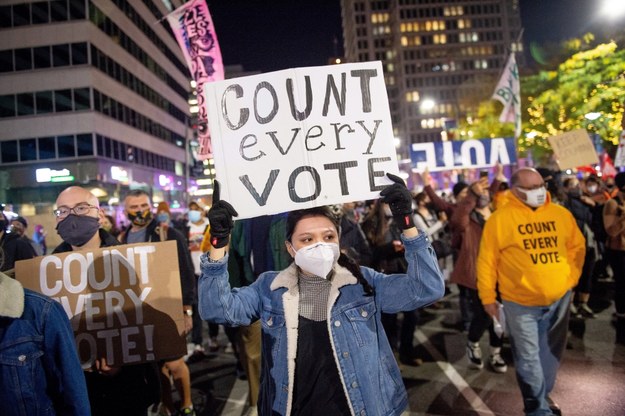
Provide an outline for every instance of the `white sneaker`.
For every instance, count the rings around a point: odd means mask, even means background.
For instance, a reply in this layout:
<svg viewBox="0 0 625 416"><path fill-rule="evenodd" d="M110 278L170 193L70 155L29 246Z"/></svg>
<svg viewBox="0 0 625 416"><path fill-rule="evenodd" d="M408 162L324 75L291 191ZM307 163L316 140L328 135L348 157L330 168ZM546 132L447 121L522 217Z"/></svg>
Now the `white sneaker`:
<svg viewBox="0 0 625 416"><path fill-rule="evenodd" d="M480 348L479 343L468 342L466 348L467 352L467 356L469 363L470 368L482 369L483 367L482 353Z"/></svg>
<svg viewBox="0 0 625 416"><path fill-rule="evenodd" d="M490 355L489 360L489 364L493 371L494 371L498 373L505 373L507 370L507 365L506 363L501 356L499 352L495 352Z"/></svg>

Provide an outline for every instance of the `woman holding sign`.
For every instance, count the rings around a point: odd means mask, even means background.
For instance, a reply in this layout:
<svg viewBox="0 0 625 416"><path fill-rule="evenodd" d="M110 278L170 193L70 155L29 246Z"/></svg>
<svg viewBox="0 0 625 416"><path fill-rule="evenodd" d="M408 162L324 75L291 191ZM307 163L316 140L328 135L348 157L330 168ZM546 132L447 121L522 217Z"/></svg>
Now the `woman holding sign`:
<svg viewBox="0 0 625 416"><path fill-rule="evenodd" d="M287 220L285 244L295 263L280 272L265 272L250 286L231 290L228 280L226 247L237 211L227 202L219 200L219 184L215 183L214 204L209 212L212 250L201 258L202 274L199 281L200 313L203 319L232 326L247 325L260 319L262 326L262 373L258 410L260 415L344 415L348 414L399 415L408 406L407 396L399 370L380 320L382 312L391 313L419 308L440 299L444 292L444 285L434 252L425 234L417 230L412 222L411 195L400 178L386 174L394 183L380 192L384 202L389 203L393 214L402 226L402 236L408 268L406 274L385 274L357 265L340 251L338 226L329 208L319 207L290 212Z"/></svg>

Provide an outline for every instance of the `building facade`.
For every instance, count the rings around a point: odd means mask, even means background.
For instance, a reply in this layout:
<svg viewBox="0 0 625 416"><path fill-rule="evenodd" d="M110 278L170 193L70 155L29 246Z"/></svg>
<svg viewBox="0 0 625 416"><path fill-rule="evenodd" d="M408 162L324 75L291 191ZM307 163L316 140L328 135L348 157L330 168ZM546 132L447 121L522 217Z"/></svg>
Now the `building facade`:
<svg viewBox="0 0 625 416"><path fill-rule="evenodd" d="M193 136L188 124L189 114L190 77L182 53L165 20L159 20L181 4L183 0L3 0L0 6L0 202L11 204L14 211L27 216L49 215L59 191L72 184L88 187L104 203L114 205L129 188L144 188L152 194L154 201L183 201L188 184L188 141Z"/></svg>
<svg viewBox="0 0 625 416"><path fill-rule="evenodd" d="M348 62L379 60L383 62L391 112L396 136L400 139L398 150L399 156L408 157L410 143L446 140L451 129L477 109L479 103L490 98L510 51L521 51L521 24L518 0L342 0L342 11L345 57ZM517 60L522 66L523 54L517 54Z"/></svg>

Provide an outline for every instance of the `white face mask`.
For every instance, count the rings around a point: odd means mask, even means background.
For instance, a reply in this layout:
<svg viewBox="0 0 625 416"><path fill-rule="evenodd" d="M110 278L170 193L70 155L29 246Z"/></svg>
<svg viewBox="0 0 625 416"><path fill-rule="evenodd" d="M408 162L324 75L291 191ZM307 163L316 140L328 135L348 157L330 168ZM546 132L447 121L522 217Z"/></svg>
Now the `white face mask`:
<svg viewBox="0 0 625 416"><path fill-rule="evenodd" d="M521 188L517 188L518 191L522 193L526 196L525 204L526 204L532 207L539 207L543 205L546 201L546 189L543 185L542 187L536 189L530 190L522 190Z"/></svg>
<svg viewBox="0 0 625 416"><path fill-rule="evenodd" d="M304 271L319 277L326 278L338 260L340 253L338 244L334 243L318 243L309 246L303 247L296 251L294 247L295 255L294 260L296 265L300 267Z"/></svg>
<svg viewBox="0 0 625 416"><path fill-rule="evenodd" d="M597 186L595 185L591 186L590 185L587 189L590 194L594 194L597 190Z"/></svg>

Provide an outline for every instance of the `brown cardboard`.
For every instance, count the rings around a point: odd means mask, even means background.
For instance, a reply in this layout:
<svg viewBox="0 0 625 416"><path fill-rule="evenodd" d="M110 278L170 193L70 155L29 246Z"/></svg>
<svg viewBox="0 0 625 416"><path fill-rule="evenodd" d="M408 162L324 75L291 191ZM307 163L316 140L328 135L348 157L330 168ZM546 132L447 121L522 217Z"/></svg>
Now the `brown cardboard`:
<svg viewBox="0 0 625 416"><path fill-rule="evenodd" d="M183 335L184 327L176 241L131 244L49 255L15 263L15 276L25 287L49 296L62 304L72 324L83 369L91 367L95 358L105 357L108 365L133 364L183 356L186 352L186 343Z"/></svg>
<svg viewBox="0 0 625 416"><path fill-rule="evenodd" d="M575 168L586 165L599 163L597 154L593 144L586 130L582 129L572 131L554 136L549 137L548 140L555 154L559 168L563 170L571 168Z"/></svg>

